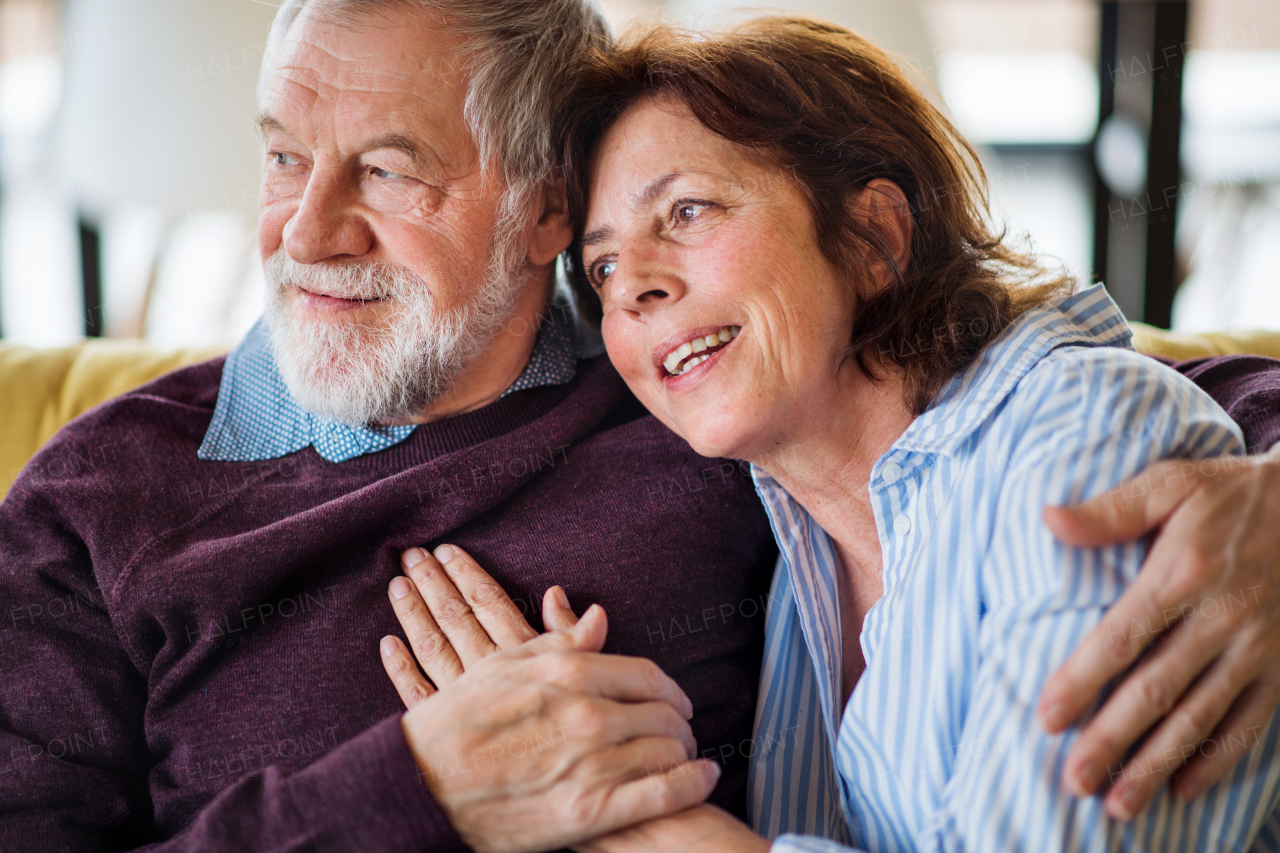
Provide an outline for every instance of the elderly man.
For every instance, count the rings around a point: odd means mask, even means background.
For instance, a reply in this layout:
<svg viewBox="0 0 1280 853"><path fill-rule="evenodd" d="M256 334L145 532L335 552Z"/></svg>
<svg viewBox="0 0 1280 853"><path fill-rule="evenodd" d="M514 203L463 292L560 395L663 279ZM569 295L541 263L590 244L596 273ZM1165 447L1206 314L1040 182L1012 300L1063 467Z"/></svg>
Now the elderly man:
<svg viewBox="0 0 1280 853"><path fill-rule="evenodd" d="M450 850L464 847L547 849L706 798L721 775L716 763L693 758L695 746L726 759L715 802L742 812L752 722L767 586L776 551L748 482L730 465L698 457L641 410L603 356L583 357L569 308L552 301L554 261L571 239L563 194L555 180L551 118L581 56L606 37L602 22L585 1L382 3L295 0L284 5L272 32L261 97L266 156L259 236L270 291L265 320L226 358L175 374L82 417L41 452L46 460L95 447L96 469L60 480L38 461L18 480L0 512L0 593L12 618L0 647L0 846L6 850L191 849ZM600 601L615 618L608 651L642 656L593 680L592 656L532 655L402 721L402 706L378 663L378 640L397 628L387 596L404 548L448 539L480 557L525 609L556 581L579 606Z"/></svg>
<svg viewBox="0 0 1280 853"><path fill-rule="evenodd" d="M773 545L762 511L735 466L698 457L639 408L603 357L593 354L553 291L553 263L572 235L555 171L554 116L584 54L605 39L602 23L583 0L287 0L271 33L261 96L266 158L259 237L270 290L265 318L227 358L184 370L97 409L61 432L18 480L0 510L0 589L9 617L0 627L0 847L6 850L457 850L545 850L578 842L707 800L742 814ZM398 630L388 593L401 611L425 594L449 639L414 648L450 686L406 713L375 660L379 639ZM598 601L612 617L606 655L600 610L573 629L521 644L501 631L526 613L538 628L537 599L558 582L578 608ZM464 547L490 571L513 605L461 555L437 548L438 562L413 546L447 542ZM104 462L58 478L48 461L71 453ZM1180 592L1223 581L1213 570ZM1081 667L1085 687L1107 664ZM515 648L470 667L496 645Z"/></svg>

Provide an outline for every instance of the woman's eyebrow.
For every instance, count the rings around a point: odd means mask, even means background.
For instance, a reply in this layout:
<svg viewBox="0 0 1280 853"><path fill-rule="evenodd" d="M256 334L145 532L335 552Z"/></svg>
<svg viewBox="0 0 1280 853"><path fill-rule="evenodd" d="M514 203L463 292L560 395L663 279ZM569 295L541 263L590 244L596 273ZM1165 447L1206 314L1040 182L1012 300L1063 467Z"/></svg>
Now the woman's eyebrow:
<svg viewBox="0 0 1280 853"><path fill-rule="evenodd" d="M628 205L632 210L639 211L649 206L676 180L686 174L685 172L671 172L658 177L651 181L631 196ZM581 246L586 247L604 242L613 237L613 230L606 225L588 232L583 236Z"/></svg>
<svg viewBox="0 0 1280 853"><path fill-rule="evenodd" d="M673 182L684 174L684 172L671 172L656 178L632 196L629 205L633 210L641 210L651 205L669 186Z"/></svg>
<svg viewBox="0 0 1280 853"><path fill-rule="evenodd" d="M614 229L604 226L585 233L582 239L582 247L585 247L600 244L612 238Z"/></svg>

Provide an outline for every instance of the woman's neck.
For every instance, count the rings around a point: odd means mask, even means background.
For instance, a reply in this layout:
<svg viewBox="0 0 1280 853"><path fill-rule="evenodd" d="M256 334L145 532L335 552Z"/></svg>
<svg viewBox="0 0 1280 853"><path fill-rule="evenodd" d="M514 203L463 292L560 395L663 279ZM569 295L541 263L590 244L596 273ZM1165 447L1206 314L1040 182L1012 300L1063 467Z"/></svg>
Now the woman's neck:
<svg viewBox="0 0 1280 853"><path fill-rule="evenodd" d="M845 531L856 524L861 513L851 513L851 507L870 507L868 487L872 467L915 419L903 400L901 380L892 374L875 383L860 374L846 378L824 403L808 407L812 415L791 420L786 434L775 438L773 448L750 461L771 475L838 542L844 545ZM876 537L872 520L870 535Z"/></svg>
<svg viewBox="0 0 1280 853"><path fill-rule="evenodd" d="M826 404L807 407L816 416L795 418L786 436L765 457L750 460L771 475L800 504L831 537L840 563L836 575L842 640L841 693L845 705L865 666L859 638L865 615L883 592L881 552L868 487L873 465L905 431L914 418L903 400L901 383L893 375L876 384L858 374L856 382L850 382Z"/></svg>

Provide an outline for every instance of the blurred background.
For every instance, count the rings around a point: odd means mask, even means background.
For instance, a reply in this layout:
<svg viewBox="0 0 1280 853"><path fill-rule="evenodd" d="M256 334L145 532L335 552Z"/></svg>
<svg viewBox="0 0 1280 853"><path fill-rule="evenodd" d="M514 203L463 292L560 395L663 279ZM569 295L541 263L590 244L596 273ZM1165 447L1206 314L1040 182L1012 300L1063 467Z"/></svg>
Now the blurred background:
<svg viewBox="0 0 1280 853"><path fill-rule="evenodd" d="M1017 238L1088 280L1104 280L1129 317L1182 331L1280 327L1280 0L791 0L766 7L808 12L851 27L898 55L980 151L990 178L995 214ZM240 337L261 311L262 284L254 237L259 163L254 93L265 37L276 6L263 0L0 0L0 336L12 343L54 347L89 337L137 337L165 347L229 344ZM693 0L609 0L602 5L617 30L654 18L712 29L757 4Z"/></svg>

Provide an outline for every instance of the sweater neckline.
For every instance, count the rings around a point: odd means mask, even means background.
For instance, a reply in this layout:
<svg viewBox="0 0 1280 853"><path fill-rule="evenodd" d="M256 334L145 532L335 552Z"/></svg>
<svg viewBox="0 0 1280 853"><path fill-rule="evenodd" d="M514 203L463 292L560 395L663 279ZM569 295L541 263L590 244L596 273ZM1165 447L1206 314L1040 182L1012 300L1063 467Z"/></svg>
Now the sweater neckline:
<svg viewBox="0 0 1280 853"><path fill-rule="evenodd" d="M427 463L449 454L469 449L533 423L550 413L574 396L584 386L622 384L614 373L614 384L609 381L612 368L605 355L580 361L576 375L569 383L541 386L511 393L483 407L448 418L419 425L406 440L385 449L337 463L328 463L310 446L301 452L313 454L319 462L351 470L398 470Z"/></svg>

